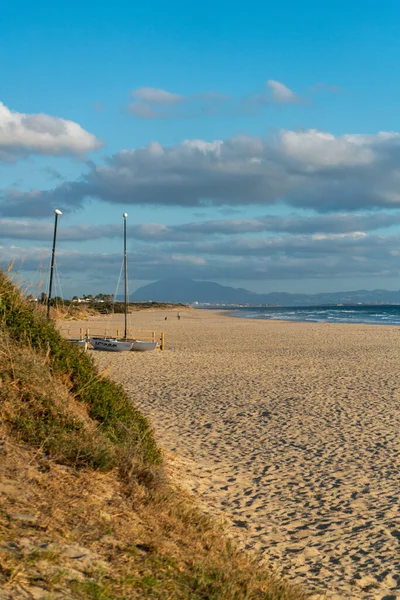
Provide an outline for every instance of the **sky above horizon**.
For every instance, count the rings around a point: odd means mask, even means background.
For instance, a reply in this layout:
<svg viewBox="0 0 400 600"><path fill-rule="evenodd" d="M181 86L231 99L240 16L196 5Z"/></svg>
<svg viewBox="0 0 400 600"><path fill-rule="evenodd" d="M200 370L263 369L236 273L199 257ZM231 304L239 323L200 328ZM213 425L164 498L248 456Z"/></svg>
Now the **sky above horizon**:
<svg viewBox="0 0 400 600"><path fill-rule="evenodd" d="M0 71L0 264L5 267L14 260L13 270L36 291L38 282L46 292L52 240L55 208L62 210L57 237L57 295L115 293L122 259L123 212L128 212L128 248L130 291L159 278L180 277L211 281L264 293L278 291L311 293L375 288L400 289L400 126L399 121L400 79L396 76L400 45L398 30L400 6L397 2L288 0L284 2L170 2L96 1L57 3L2 0L1 4Z"/></svg>

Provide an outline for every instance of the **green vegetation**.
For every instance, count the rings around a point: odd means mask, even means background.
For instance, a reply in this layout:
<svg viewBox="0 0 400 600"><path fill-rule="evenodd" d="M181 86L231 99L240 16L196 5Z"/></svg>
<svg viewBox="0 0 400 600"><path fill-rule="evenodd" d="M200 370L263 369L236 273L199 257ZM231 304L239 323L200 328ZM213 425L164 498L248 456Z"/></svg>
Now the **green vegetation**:
<svg viewBox="0 0 400 600"><path fill-rule="evenodd" d="M162 302L153 302L150 301L146 302L128 302L128 312L142 310L178 310L188 308L188 305ZM95 299L89 303L88 306L101 313L111 314L109 313L119 314L124 313L125 309L124 303L119 301L115 302L111 302L107 301L99 302Z"/></svg>
<svg viewBox="0 0 400 600"><path fill-rule="evenodd" d="M213 521L198 510L182 491L175 489L163 474L161 455L148 422L134 407L122 388L98 372L88 354L63 339L33 303L23 299L9 279L0 273L0 395L1 409L0 434L1 474L5 480L0 498L0 596L3 589L15 600L24 599L26 590L40 588L49 597L82 599L123 600L148 598L180 600L306 600L305 593L274 577L246 554L238 551Z"/></svg>
<svg viewBox="0 0 400 600"><path fill-rule="evenodd" d="M34 351L37 355L46 357L52 374L61 379L75 399L86 404L89 417L98 424L101 432L115 447L113 452L108 454L110 469L115 463L117 453L125 465L129 462L134 462L140 468L160 462L161 457L148 423L128 399L121 386L98 374L97 370L90 356L61 337L58 331L46 319L43 313L21 297L19 291L5 275L0 273L0 325L8 334L11 339ZM50 425L52 412L49 408L50 401L41 400L47 407L47 415ZM35 439L35 430L30 428L30 443ZM24 392L23 374L19 385ZM40 435L37 444L43 443Z"/></svg>
<svg viewBox="0 0 400 600"><path fill-rule="evenodd" d="M0 398L2 402L2 417L8 423L17 439L40 448L51 457L65 464L72 464L78 467L89 466L93 468L106 469L112 468L118 460L112 444L100 427L94 427L93 422L85 417L75 399L69 396L67 389L53 378L46 358L28 348L21 347L9 337L7 331L0 330L2 338L0 360L0 369L2 380L0 391Z"/></svg>

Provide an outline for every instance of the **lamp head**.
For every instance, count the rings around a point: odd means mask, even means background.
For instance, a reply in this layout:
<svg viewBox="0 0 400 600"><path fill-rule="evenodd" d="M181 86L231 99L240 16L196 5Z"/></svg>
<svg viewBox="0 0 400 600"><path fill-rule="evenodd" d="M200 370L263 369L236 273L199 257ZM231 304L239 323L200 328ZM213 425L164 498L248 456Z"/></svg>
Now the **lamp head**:
<svg viewBox="0 0 400 600"><path fill-rule="evenodd" d="M56 215L60 215L64 214L58 209L55 209L54 212Z"/></svg>
<svg viewBox="0 0 400 600"><path fill-rule="evenodd" d="M123 212L123 217L126 219L128 215L129 214L125 212L124 214Z"/></svg>

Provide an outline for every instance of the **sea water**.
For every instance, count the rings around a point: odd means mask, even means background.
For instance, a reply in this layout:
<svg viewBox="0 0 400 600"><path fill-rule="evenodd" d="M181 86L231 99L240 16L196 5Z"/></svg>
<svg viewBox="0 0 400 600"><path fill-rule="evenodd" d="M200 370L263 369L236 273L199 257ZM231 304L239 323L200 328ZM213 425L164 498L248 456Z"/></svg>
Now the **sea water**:
<svg viewBox="0 0 400 600"><path fill-rule="evenodd" d="M327 306L293 307L245 307L239 308L229 314L233 316L244 318L309 322L352 323L382 325L400 325L400 305L384 305L380 306L372 305L336 306Z"/></svg>

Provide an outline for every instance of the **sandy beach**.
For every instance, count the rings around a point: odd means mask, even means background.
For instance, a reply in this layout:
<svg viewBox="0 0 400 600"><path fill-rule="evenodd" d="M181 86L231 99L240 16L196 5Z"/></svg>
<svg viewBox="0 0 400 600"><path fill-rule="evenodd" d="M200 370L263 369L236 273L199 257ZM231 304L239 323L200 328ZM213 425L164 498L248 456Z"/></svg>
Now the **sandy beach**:
<svg viewBox="0 0 400 600"><path fill-rule="evenodd" d="M175 312L137 312L129 316L132 328L165 330L167 351L118 353L92 352L98 364L123 385L141 411L149 417L175 477L211 513L228 520L230 533L285 577L331 599L395 600L400 598L400 471L400 330L396 327L313 323L291 323L237 319L214 311L184 310L179 321ZM109 318L103 317L62 325L74 332L82 326L101 327ZM122 315L113 316L115 325L121 327Z"/></svg>

